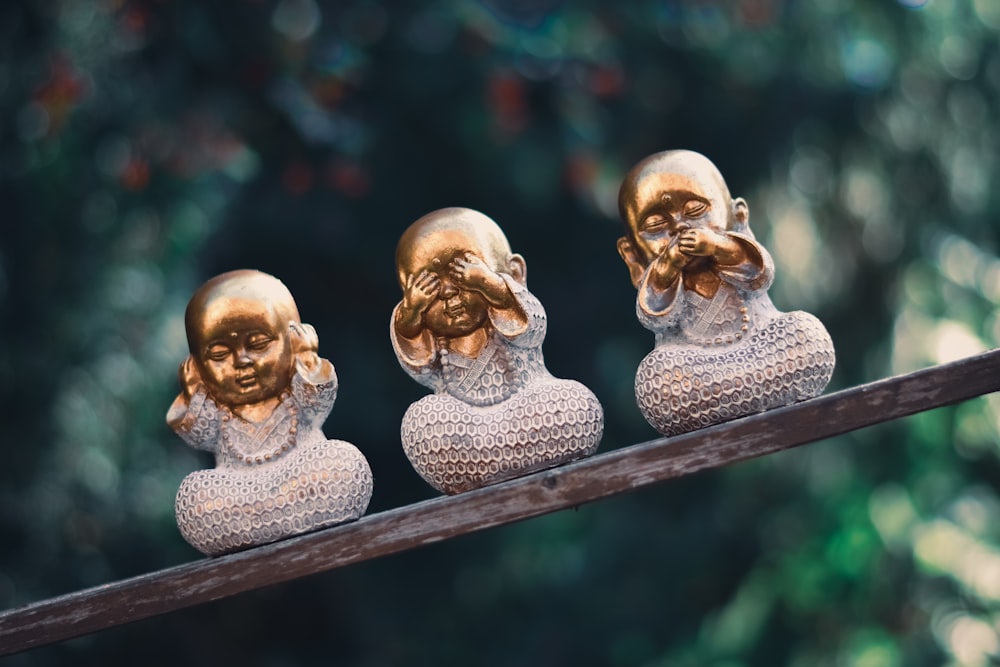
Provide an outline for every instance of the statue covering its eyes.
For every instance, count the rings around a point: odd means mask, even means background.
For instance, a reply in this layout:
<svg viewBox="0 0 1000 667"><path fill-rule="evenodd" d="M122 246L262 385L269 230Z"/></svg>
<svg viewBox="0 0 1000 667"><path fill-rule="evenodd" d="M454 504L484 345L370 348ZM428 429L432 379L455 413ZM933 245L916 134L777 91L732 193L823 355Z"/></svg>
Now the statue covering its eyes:
<svg viewBox="0 0 1000 667"><path fill-rule="evenodd" d="M412 404L404 416L401 433L404 450L417 472L436 489L454 494L589 455L596 450L603 431L603 411L595 396L579 382L554 378L545 367L541 347L546 328L546 315L540 303L527 289L525 260L511 251L507 239L494 221L479 212L462 208L446 208L421 217L406 230L397 247L397 273L404 296L391 315L391 339L401 366L416 380L436 392Z"/></svg>

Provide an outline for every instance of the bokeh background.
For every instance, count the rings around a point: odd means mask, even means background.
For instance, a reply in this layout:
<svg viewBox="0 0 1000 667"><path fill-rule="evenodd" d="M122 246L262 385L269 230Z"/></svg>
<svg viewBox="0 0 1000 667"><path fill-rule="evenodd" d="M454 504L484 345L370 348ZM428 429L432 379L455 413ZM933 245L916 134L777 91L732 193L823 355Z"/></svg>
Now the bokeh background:
<svg viewBox="0 0 1000 667"><path fill-rule="evenodd" d="M546 359L553 373L587 383L606 407L605 451L654 438L634 404L632 374L653 339L634 319L634 293L615 249L617 188L627 167L651 152L681 147L705 152L750 205L752 225L779 267L771 295L780 309L808 309L826 322L838 350L833 390L965 356L1000 342L1000 160L1000 4L991 0L668 0L625 2L522 0L380 2L376 0L7 0L0 13L0 609L199 559L176 531L171 503L182 476L211 462L182 443L163 423L185 350L182 313L191 292L208 277L235 268L260 268L286 281L341 377L341 392L325 433L357 443L371 462L376 482L372 513L434 496L402 456L397 425L406 406L424 392L399 369L387 339L388 315L400 296L393 269L394 242L409 223L437 207L469 205L495 218L528 262L529 285L549 311ZM1000 396L993 396L564 512L160 617L9 658L10 665L455 665L838 666L989 665L1000 661Z"/></svg>

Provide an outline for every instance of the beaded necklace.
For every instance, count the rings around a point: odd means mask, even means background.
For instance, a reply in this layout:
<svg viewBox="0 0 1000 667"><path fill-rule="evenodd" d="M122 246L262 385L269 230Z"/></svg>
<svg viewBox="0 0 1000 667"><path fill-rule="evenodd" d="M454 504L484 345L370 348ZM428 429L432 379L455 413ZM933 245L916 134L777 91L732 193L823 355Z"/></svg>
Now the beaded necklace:
<svg viewBox="0 0 1000 667"><path fill-rule="evenodd" d="M291 422L286 438L268 451L253 453L242 451L230 434L230 429L225 426L235 416L229 406L223 406L222 413L223 428L221 430L221 436L223 448L235 454L237 458L247 465L257 465L272 461L290 450L295 444L298 422L298 407L293 404L288 409ZM291 394L286 390L279 395L279 404L275 408L275 412Z"/></svg>

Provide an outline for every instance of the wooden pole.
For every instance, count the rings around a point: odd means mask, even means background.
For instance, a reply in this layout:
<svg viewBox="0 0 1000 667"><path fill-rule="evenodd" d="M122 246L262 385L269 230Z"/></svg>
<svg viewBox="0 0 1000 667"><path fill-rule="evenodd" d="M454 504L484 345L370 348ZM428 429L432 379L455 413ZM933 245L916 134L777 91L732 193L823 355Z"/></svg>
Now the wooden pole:
<svg viewBox="0 0 1000 667"><path fill-rule="evenodd" d="M579 462L455 496L437 498L362 518L358 521L222 557L206 559L0 612L0 655L11 654L248 591L575 506L670 479L772 453L1000 390L1000 350L993 350L977 356L856 387L789 406L668 439L663 438L601 454Z"/></svg>

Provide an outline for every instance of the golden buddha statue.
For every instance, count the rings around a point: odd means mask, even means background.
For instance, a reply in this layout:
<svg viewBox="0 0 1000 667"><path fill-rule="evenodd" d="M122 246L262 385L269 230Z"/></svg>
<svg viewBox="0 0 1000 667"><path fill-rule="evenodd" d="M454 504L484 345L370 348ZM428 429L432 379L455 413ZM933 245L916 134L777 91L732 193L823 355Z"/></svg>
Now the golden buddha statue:
<svg viewBox="0 0 1000 667"><path fill-rule="evenodd" d="M217 467L191 473L181 482L175 508L178 525L185 540L208 555L230 552L359 518L367 508L373 484L370 468L362 454L348 442L327 439L320 429L335 401L338 385L332 363L318 356L318 338L313 326L301 323L295 302L284 284L272 276L256 271L243 270L226 273L209 280L194 294L186 310L185 323L190 353L179 369L182 390L168 411L167 422L190 446L214 453Z"/></svg>
<svg viewBox="0 0 1000 667"><path fill-rule="evenodd" d="M772 258L749 229L749 208L742 198L733 199L717 167L697 152L675 150L654 154L635 165L626 176L619 192L619 209L627 231L618 241L618 249L637 291L636 312L641 324L655 333L655 347L639 365L635 381L636 400L647 421L663 435L674 435L819 395L830 380L835 360L833 344L823 325L813 315L800 311L784 313L777 310L766 293L775 273Z"/></svg>
<svg viewBox="0 0 1000 667"><path fill-rule="evenodd" d="M409 375L435 392L410 405L403 418L401 434L404 450L417 472L436 489L454 494L586 456L596 451L603 431L603 410L593 393L579 382L554 378L545 367L541 347L546 329L546 316L541 304L526 288L526 264L522 256L512 252L505 236L493 220L478 212L460 207L435 211L414 222L401 237L396 252L397 273L404 296L391 315L391 340L400 364Z"/></svg>

